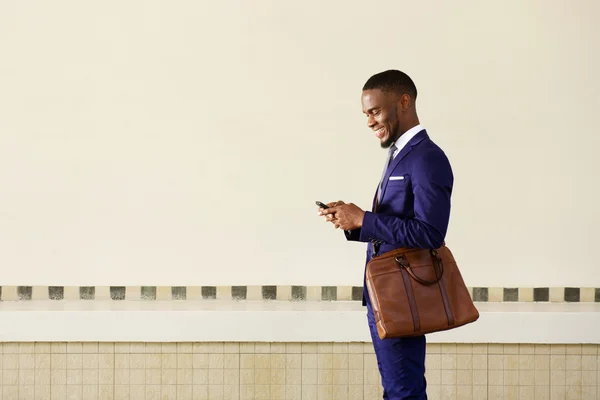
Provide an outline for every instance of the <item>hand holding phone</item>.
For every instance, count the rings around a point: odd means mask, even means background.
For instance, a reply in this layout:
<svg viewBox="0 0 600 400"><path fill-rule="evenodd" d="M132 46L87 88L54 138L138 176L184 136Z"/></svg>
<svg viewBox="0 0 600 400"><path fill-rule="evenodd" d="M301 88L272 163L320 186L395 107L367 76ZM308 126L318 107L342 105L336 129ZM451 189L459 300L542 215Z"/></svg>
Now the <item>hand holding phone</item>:
<svg viewBox="0 0 600 400"><path fill-rule="evenodd" d="M336 206L344 203L342 202L336 202L328 203L332 205L331 206L320 201L316 201L317 207L318 205L320 209L319 211L319 215L323 216L324 215L322 210L326 209L330 209L332 206ZM336 218L335 218L334 214L327 214L329 215L325 215L325 221L328 222L334 222Z"/></svg>

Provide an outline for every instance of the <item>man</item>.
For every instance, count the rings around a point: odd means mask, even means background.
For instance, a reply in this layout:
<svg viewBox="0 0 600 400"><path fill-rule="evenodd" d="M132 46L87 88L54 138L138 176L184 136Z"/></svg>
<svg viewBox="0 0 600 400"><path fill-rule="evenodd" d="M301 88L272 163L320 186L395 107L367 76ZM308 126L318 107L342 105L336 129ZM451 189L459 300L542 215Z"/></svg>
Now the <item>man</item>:
<svg viewBox="0 0 600 400"><path fill-rule="evenodd" d="M401 247L412 248L439 248L444 242L449 220L451 195L453 184L453 173L446 155L429 137L427 132L421 127L416 110L417 89L410 77L401 71L390 70L372 76L364 85L361 98L363 111L367 117L367 123L380 142L382 148L389 149L388 157L373 203L373 211L364 211L354 204L341 201L329 203L327 209L320 208L318 212L337 227L343 229L348 240L369 243L367 249L367 264L373 256L374 246L379 247L379 255ZM366 287L363 282L363 305L367 305L367 318L384 390L383 398L391 400L410 399L427 399L425 374L425 336L381 340L377 333L373 312Z"/></svg>

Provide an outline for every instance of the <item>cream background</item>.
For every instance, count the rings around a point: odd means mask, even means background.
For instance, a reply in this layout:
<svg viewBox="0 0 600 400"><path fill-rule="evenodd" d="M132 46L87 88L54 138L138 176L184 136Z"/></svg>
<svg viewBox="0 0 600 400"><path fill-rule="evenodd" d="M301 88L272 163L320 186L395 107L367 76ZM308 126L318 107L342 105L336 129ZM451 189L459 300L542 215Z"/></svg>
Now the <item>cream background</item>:
<svg viewBox="0 0 600 400"><path fill-rule="evenodd" d="M99 2L29 0L0 2L0 260L3 285L215 285L258 284L361 285L365 245L350 244L317 217L314 201L347 200L368 209L385 158L360 111L360 88L369 75L392 67L411 74L419 90L418 110L423 124L451 159L456 179L448 241L470 286L600 286L596 246L600 240L597 179L598 121L600 27L595 22L600 4L592 1L562 2L523 1L487 2L317 2L236 1L204 2L115 1Z"/></svg>

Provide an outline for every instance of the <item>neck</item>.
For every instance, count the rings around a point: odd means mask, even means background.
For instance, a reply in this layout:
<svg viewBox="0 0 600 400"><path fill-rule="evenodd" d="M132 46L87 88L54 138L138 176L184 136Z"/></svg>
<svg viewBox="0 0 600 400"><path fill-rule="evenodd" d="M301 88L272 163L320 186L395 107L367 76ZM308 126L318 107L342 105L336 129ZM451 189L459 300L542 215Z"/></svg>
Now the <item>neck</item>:
<svg viewBox="0 0 600 400"><path fill-rule="evenodd" d="M419 118L415 115L410 118L400 127L401 129L402 135L410 129L420 124Z"/></svg>
<svg viewBox="0 0 600 400"><path fill-rule="evenodd" d="M405 134L407 131L416 126L420 124L418 117L414 116L416 117L410 119L399 126L399 130L400 134L393 140L398 140L398 138Z"/></svg>

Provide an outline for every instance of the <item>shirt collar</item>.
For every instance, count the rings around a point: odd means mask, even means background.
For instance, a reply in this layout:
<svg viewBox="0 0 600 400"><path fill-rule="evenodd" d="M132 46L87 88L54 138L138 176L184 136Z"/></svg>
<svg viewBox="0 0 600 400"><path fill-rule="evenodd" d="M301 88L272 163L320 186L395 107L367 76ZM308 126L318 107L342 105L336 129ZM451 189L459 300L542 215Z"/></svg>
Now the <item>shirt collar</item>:
<svg viewBox="0 0 600 400"><path fill-rule="evenodd" d="M394 144L397 149L398 149L396 152L401 150L416 134L423 130L422 126L418 123L417 125L408 130L398 138Z"/></svg>

